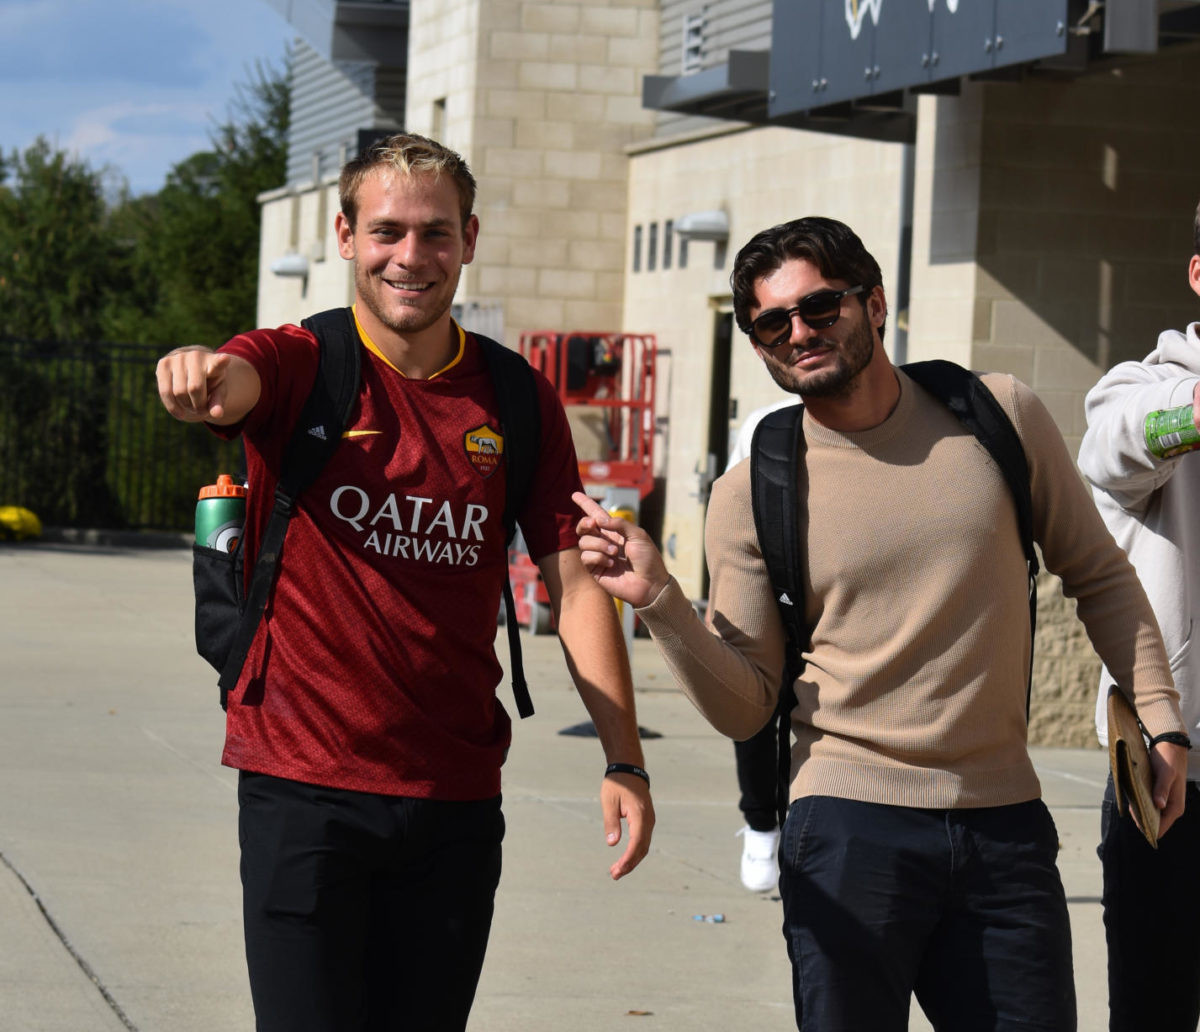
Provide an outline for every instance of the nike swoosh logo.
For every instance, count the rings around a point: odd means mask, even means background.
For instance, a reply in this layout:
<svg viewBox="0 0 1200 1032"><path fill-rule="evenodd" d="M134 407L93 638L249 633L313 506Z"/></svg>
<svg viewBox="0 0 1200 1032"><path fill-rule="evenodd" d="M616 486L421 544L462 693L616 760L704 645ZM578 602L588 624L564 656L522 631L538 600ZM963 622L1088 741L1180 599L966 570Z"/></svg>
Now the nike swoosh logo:
<svg viewBox="0 0 1200 1032"><path fill-rule="evenodd" d="M343 438L352 438L382 434L382 431L376 430L348 430L343 433Z"/></svg>

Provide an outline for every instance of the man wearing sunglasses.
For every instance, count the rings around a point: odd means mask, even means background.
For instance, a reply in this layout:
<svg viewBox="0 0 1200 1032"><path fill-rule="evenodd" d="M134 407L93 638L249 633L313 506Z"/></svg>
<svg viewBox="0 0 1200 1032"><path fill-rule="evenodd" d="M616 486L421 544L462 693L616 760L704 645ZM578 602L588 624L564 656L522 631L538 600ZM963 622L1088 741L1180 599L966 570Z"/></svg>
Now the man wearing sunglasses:
<svg viewBox="0 0 1200 1032"><path fill-rule="evenodd" d="M1156 348L1140 361L1121 362L1102 377L1086 398L1088 427L1079 450L1079 466L1093 485L1095 501L1107 525L1136 568L1160 623L1192 742L1200 726L1200 659L1193 655L1196 599L1200 599L1200 525L1195 517L1200 496L1200 457L1187 450L1163 456L1151 451L1144 428L1149 413L1192 404L1192 426L1200 412L1200 323L1194 322L1182 332L1168 329L1159 335ZM1200 854L1200 750L1193 750L1187 762L1186 812L1154 849L1118 813L1111 778L1106 789L1101 817L1104 921L1107 941L1111 1032L1195 1032L1200 1013L1200 895L1195 890ZM1200 208L1193 221L1193 253L1188 264L1188 285L1200 296ZM1104 670L1096 725L1102 742L1108 744L1104 702L1113 676ZM1161 948L1145 949L1152 940Z"/></svg>
<svg viewBox="0 0 1200 1032"><path fill-rule="evenodd" d="M798 505L809 641L794 688L790 799L780 850L785 939L792 963L796 1022L807 1032L905 1030L913 992L936 1029L1068 1032L1076 1027L1069 919L1056 861L1058 839L1026 747L1026 696L1031 648L1027 572L1011 490L986 450L949 409L891 363L882 346L888 307L878 265L849 226L814 216L759 232L736 256L731 281L736 321L776 382L803 401L804 471ZM714 484L705 528L711 587L705 628L645 533L577 495L584 562L602 586L635 606L683 689L718 731L745 740L769 719L778 701L786 638L754 527L749 463L743 462ZM1032 391L1010 376L987 374L982 379L1010 418L1029 458L1034 537L1114 676L1133 691L1139 714L1152 735L1183 728L1161 638L1136 574L1100 520L1051 417ZM1156 747L1156 800L1168 826L1181 811L1185 750L1165 743Z"/></svg>

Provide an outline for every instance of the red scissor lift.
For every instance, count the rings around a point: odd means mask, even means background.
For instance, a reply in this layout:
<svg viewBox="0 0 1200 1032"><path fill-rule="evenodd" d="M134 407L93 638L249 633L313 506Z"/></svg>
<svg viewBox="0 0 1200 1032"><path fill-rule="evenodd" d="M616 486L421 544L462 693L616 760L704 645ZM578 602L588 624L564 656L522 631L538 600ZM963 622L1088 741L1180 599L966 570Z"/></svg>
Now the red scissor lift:
<svg viewBox="0 0 1200 1032"><path fill-rule="evenodd" d="M585 331L560 332L547 330L522 333L519 352L555 386L570 421L584 490L606 508L636 522L643 501L654 488L653 461L656 343L654 335ZM508 557L518 622L533 633L548 633L552 628L549 598L536 568L519 537Z"/></svg>

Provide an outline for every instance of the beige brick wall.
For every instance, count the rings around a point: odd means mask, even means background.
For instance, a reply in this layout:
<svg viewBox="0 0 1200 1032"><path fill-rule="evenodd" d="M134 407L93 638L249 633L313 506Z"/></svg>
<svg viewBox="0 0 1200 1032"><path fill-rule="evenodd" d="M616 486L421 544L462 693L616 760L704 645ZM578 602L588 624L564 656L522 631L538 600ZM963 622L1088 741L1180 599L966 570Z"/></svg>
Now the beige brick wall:
<svg viewBox="0 0 1200 1032"><path fill-rule="evenodd" d="M411 10L409 84L406 124L412 132L435 132L435 102L444 101L443 140L466 156L479 182L477 209L482 228L475 262L464 271L458 299L503 306L507 342L515 345L522 330L620 327L621 318L620 276L623 270L627 164L624 147L651 134L654 115L640 106L641 77L656 70L658 21L656 0L552 0L415 0Z"/></svg>
<svg viewBox="0 0 1200 1032"><path fill-rule="evenodd" d="M1077 79L1030 78L1019 84L965 84L960 98L921 98L919 117L910 357L949 357L982 368L1009 370L1033 387L1052 409L1073 452L1084 430L1083 396L1103 371L1120 360L1140 357L1152 348L1161 328L1186 324L1195 308L1184 274L1191 251L1190 219L1200 192L1195 170L1200 161L1200 134L1188 131L1178 115L1200 102L1200 90L1189 55L1165 54Z"/></svg>
<svg viewBox="0 0 1200 1032"><path fill-rule="evenodd" d="M1200 135L1187 131L1179 117L1200 100L1193 58L1164 54L1071 82L1030 81L1017 92L990 85L983 90L984 132L981 148L985 164L980 184L979 250L981 318L977 346L1034 351L1029 382L1052 409L1073 451L1084 431L1083 396L1102 372L1120 360L1140 357L1153 347L1160 329L1185 323L1195 308L1184 276L1191 249L1191 216L1200 192L1195 170L1200 160Z"/></svg>
<svg viewBox="0 0 1200 1032"><path fill-rule="evenodd" d="M262 196L257 322L259 326L271 327L298 322L311 313L352 303L353 297L353 267L338 254L333 222L339 208L336 181L330 180L319 184L284 188ZM271 271L271 264L285 255L300 255L308 259L308 277L279 276Z"/></svg>
<svg viewBox="0 0 1200 1032"><path fill-rule="evenodd" d="M1098 747L1094 721L1094 710L1100 670L1082 624L1076 617L1074 601L1064 598L1058 578L1043 571L1039 577L1038 621L1030 711L1029 739L1031 744L1067 747Z"/></svg>

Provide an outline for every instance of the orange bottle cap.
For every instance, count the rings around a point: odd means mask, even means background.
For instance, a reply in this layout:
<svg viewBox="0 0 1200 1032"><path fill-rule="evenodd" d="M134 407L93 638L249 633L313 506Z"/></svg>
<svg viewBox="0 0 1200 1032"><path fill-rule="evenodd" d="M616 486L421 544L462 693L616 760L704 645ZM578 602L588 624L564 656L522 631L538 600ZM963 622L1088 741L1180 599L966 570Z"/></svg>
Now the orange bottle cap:
<svg viewBox="0 0 1200 1032"><path fill-rule="evenodd" d="M222 474L217 477L217 483L203 487L199 493L199 499L219 497L245 497L247 492L244 486L235 482L231 475Z"/></svg>

